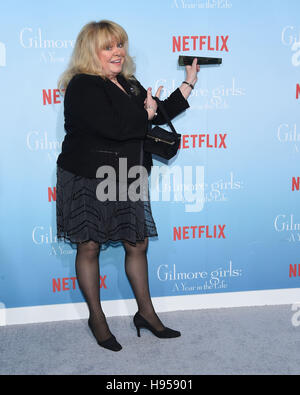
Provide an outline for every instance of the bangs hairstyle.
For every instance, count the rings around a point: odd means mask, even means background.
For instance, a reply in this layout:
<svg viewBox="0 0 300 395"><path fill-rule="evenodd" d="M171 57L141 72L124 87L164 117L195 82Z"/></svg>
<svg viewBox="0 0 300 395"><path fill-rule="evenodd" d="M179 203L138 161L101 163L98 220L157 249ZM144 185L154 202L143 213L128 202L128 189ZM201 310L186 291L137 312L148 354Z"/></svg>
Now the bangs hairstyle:
<svg viewBox="0 0 300 395"><path fill-rule="evenodd" d="M60 77L58 81L58 88L62 94L65 89L66 89L71 79L77 74L81 73L100 76L105 79L106 77L103 72L97 53L98 49L104 49L112 44L114 41L118 44L123 44L125 51L125 58L121 74L128 80L132 79L134 82L135 65L133 60L128 53L128 36L126 32L121 26L114 22L107 20L103 20L98 22L91 22L85 25L80 32L77 38L75 45L69 64L67 68Z"/></svg>

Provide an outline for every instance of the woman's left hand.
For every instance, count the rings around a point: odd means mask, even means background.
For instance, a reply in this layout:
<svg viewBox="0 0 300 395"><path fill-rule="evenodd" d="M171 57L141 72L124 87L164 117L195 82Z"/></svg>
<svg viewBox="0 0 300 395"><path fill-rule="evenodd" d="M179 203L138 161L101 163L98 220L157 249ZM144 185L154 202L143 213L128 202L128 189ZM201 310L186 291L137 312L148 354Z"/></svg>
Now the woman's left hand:
<svg viewBox="0 0 300 395"><path fill-rule="evenodd" d="M147 110L148 114L148 120L152 120L156 113L157 107L157 103L152 97L152 89L150 86L147 91L147 96L144 102L144 108ZM155 95L155 97L159 98L161 93L161 91L163 88L163 86L160 86L157 91Z"/></svg>
<svg viewBox="0 0 300 395"><path fill-rule="evenodd" d="M197 74L200 70L200 65L197 65L197 58L195 58L191 66L186 66L186 77L185 81L189 82L190 84L195 85L198 79Z"/></svg>

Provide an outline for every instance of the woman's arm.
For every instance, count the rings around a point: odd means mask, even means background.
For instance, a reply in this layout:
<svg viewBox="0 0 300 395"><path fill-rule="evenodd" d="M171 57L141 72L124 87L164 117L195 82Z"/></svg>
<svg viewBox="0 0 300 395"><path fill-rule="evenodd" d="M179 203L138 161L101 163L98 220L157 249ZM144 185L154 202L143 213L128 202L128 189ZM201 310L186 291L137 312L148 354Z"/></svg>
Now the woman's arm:
<svg viewBox="0 0 300 395"><path fill-rule="evenodd" d="M187 100L193 88L197 81L197 74L200 70L200 66L197 63L197 59L195 58L191 66L186 66L186 77L185 81L188 83L182 83L167 99L162 102L171 120L189 107ZM166 120L157 108L157 103L152 97L150 88L146 91L143 87L146 97L144 103L146 109L148 113L149 120L152 120L153 124L157 124L157 125L166 123ZM159 87L155 97L159 97L162 87Z"/></svg>
<svg viewBox="0 0 300 395"><path fill-rule="evenodd" d="M179 88L183 96L184 96L186 100L189 96L198 79L197 74L200 70L200 65L197 65L197 58L195 58L191 66L186 66L186 77L185 82L188 82L186 83L182 83L180 87Z"/></svg>

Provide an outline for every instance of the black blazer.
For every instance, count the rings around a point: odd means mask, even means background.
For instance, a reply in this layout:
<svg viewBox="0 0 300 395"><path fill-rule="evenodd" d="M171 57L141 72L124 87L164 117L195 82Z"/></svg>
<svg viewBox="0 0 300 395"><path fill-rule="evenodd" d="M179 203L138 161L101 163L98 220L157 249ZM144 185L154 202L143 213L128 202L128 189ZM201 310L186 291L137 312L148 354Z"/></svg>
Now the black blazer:
<svg viewBox="0 0 300 395"><path fill-rule="evenodd" d="M117 76L118 82L126 89L127 94L111 81L97 76L85 74L78 74L73 77L67 87L64 100L65 129L66 133L62 146L62 151L58 157L57 164L61 167L77 175L95 179L98 166L109 165L114 167L118 174L118 157L127 158L128 169L132 166L140 164L140 142L146 137L148 122L148 114L144 107L144 102L147 92L137 80L128 82L121 74ZM178 88L163 102L170 120L190 106ZM144 151L144 159L143 163L149 174L153 163L151 154ZM157 117L153 120L154 124L166 124L164 117L158 112ZM139 90L138 94L133 93L135 88Z"/></svg>

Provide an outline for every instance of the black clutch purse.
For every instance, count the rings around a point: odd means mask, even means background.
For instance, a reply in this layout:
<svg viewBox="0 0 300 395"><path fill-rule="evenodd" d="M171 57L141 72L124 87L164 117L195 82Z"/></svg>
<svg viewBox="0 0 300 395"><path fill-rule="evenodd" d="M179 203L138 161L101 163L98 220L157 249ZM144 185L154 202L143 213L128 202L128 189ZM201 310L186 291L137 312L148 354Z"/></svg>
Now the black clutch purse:
<svg viewBox="0 0 300 395"><path fill-rule="evenodd" d="M181 134L178 134L175 129L170 120L168 115L165 110L161 101L156 97L155 98L159 109L165 118L172 132L168 132L168 131L158 126L152 127L152 121L148 122L148 132L144 141L144 151L152 153L169 160L176 155L180 144L181 138Z"/></svg>

